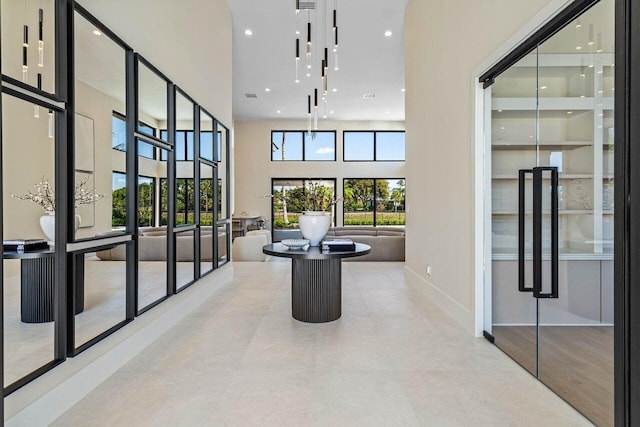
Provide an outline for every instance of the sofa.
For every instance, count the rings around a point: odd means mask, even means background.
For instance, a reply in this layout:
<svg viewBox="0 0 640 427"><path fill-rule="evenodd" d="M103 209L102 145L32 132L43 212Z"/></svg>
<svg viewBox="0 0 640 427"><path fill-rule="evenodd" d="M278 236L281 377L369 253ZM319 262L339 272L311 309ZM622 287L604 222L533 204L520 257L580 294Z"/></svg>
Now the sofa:
<svg viewBox="0 0 640 427"><path fill-rule="evenodd" d="M166 231L166 227L140 227L138 233L138 243L139 247L138 256L139 261L166 261L167 257ZM176 234L176 257L178 262L189 262L194 261L194 255L193 230ZM213 257L212 227L201 227L201 247L202 261L211 261ZM121 261L126 260L126 248L123 244L114 248L96 252L97 257L103 260ZM226 239L227 237L225 233L218 233L218 238L219 258L224 258L226 255Z"/></svg>
<svg viewBox="0 0 640 427"><path fill-rule="evenodd" d="M350 226L348 227L335 227L330 229L325 238L327 239L336 238L346 238L358 243L362 243L371 246L371 252L366 255L353 258L345 258L344 261L390 261L401 262L405 261L405 227L366 227Z"/></svg>

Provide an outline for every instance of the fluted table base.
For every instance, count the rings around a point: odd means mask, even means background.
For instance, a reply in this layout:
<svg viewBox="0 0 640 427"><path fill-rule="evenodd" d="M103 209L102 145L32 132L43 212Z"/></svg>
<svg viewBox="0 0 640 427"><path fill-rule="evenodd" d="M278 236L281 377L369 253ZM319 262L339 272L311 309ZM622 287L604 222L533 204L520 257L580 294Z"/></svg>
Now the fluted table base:
<svg viewBox="0 0 640 427"><path fill-rule="evenodd" d="M292 315L297 320L310 323L322 323L334 321L341 317L341 259L313 259L293 258L292 263Z"/></svg>

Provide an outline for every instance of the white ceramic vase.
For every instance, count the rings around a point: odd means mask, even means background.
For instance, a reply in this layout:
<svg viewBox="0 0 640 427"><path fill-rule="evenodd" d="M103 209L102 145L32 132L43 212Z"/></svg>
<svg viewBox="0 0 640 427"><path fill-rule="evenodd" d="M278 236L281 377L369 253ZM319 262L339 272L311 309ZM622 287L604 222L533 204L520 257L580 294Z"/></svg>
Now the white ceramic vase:
<svg viewBox="0 0 640 427"><path fill-rule="evenodd" d="M310 246L318 246L329 230L330 224L330 217L325 212L319 211L308 211L299 217L298 220L299 227L303 237L309 241Z"/></svg>
<svg viewBox="0 0 640 427"><path fill-rule="evenodd" d="M48 212L48 213L40 217L40 225L43 232L48 240L50 244L54 244L55 240L55 212ZM81 222L81 216L76 214L74 224L74 233L77 232Z"/></svg>

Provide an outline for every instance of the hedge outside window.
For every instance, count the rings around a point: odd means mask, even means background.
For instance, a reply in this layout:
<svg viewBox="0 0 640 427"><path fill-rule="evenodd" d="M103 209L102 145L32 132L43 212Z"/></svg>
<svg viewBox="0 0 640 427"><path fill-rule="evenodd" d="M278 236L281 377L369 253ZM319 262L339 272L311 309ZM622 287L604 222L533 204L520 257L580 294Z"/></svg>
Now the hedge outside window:
<svg viewBox="0 0 640 427"><path fill-rule="evenodd" d="M346 227L350 225L367 226L382 226L405 225L405 181L402 177L397 179L345 179L343 189L344 198L343 213L343 223Z"/></svg>
<svg viewBox="0 0 640 427"><path fill-rule="evenodd" d="M313 131L310 133L302 131L272 131L271 136L271 161L335 161L336 135L335 131Z"/></svg>
<svg viewBox="0 0 640 427"><path fill-rule="evenodd" d="M343 131L344 153L343 158L345 162L350 161L405 161L405 131Z"/></svg>

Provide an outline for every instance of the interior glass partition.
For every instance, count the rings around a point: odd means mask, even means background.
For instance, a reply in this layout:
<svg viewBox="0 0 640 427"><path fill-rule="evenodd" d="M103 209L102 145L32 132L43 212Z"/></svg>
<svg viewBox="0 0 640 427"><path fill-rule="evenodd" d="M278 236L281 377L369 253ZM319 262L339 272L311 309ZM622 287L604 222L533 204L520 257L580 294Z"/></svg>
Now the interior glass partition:
<svg viewBox="0 0 640 427"><path fill-rule="evenodd" d="M3 263L4 381L5 392L13 391L22 379L38 371L55 360L54 323L55 264L56 256L53 247L54 236L50 226L54 221L55 202L53 192L55 168L54 155L56 140L50 129L48 109L40 106L43 113L34 118L34 103L2 93L2 174L4 259ZM24 243L25 239L39 239L38 245L29 246ZM38 153L38 156L24 156L25 152Z"/></svg>
<svg viewBox="0 0 640 427"><path fill-rule="evenodd" d="M214 260L213 256L214 246L214 218L215 208L214 204L215 174L214 166L201 161L200 166L200 201L199 205L200 213L200 265L201 276L214 269Z"/></svg>
<svg viewBox="0 0 640 427"><path fill-rule="evenodd" d="M601 0L582 15L575 17L521 60L500 74L486 90L486 122L491 134L492 266L492 324L489 332L499 347L598 426L614 425L614 357L613 242L613 132L614 89L612 69L614 65L614 0Z"/></svg>
<svg viewBox="0 0 640 427"><path fill-rule="evenodd" d="M167 243L169 238L167 226L160 226L162 212L155 214L154 227L140 227L138 233L138 262L137 309L139 313L165 299L168 295L168 265L167 258L168 254ZM144 156L138 156L138 168L139 172L138 185L138 193L142 192L140 186L147 186L144 180L140 181L140 177L153 177L155 200L166 200L166 192L161 195L161 188L162 182L166 183L168 168L167 162L159 159L168 157L168 150L154 145L148 142L143 142L153 148L159 154L154 160ZM138 198L138 216L142 217L147 210L147 205L144 200Z"/></svg>

